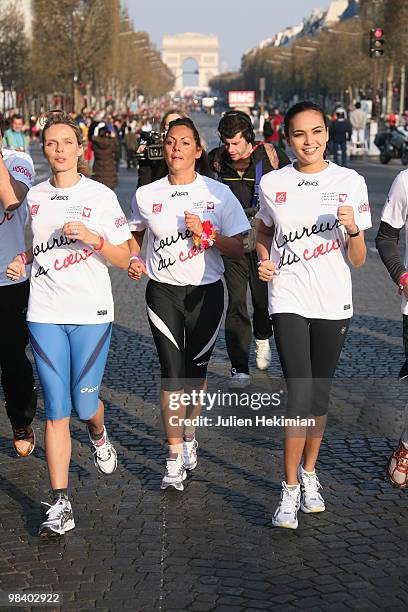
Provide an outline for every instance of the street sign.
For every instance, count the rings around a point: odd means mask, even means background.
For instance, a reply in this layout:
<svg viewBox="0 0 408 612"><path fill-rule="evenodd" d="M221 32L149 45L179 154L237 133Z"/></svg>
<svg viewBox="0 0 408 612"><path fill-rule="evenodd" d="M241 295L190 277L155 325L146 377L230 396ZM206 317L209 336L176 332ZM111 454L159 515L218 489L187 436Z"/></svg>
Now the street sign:
<svg viewBox="0 0 408 612"><path fill-rule="evenodd" d="M253 107L255 104L255 91L228 91L228 102L230 107L237 107L241 106L246 107Z"/></svg>

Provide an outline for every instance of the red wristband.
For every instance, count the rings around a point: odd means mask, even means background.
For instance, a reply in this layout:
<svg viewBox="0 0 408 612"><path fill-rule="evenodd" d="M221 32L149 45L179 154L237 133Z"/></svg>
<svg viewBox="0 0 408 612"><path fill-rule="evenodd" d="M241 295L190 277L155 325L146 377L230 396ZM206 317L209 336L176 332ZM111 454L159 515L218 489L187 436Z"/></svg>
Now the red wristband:
<svg viewBox="0 0 408 612"><path fill-rule="evenodd" d="M27 263L27 258L25 252L22 252L18 254L22 260L23 264L26 265L27 265L28 261Z"/></svg>
<svg viewBox="0 0 408 612"><path fill-rule="evenodd" d="M99 244L97 246L93 246L94 251L100 251L103 247L105 242L105 238L104 240L103 236L99 235Z"/></svg>

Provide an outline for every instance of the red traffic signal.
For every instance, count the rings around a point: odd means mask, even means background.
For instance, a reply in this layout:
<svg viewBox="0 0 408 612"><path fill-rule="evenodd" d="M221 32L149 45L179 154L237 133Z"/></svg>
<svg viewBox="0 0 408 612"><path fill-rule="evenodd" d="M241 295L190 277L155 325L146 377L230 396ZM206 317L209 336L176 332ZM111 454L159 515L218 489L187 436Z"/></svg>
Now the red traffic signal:
<svg viewBox="0 0 408 612"><path fill-rule="evenodd" d="M370 31L370 57L381 57L384 53L384 46L385 42L384 37L384 28L372 28Z"/></svg>

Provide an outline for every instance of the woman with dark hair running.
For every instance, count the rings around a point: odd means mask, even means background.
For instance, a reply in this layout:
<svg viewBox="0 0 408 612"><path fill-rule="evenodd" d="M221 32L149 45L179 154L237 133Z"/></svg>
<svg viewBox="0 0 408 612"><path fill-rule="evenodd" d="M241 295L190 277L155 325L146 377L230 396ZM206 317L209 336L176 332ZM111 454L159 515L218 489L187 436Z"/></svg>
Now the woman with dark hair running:
<svg viewBox="0 0 408 612"><path fill-rule="evenodd" d="M207 368L222 321L224 306L224 292L221 278L224 270L222 254L240 258L243 252L242 233L248 231L249 225L241 206L228 187L199 173L208 169L198 130L190 119L182 118L171 122L164 141L164 154L168 170L168 176L138 189L132 202L132 214L130 225L132 233L129 277L136 280L145 272L150 277L146 292L147 312L161 367L161 407L169 449L165 473L161 487L165 489L170 486L182 491L186 472L195 468L197 464L195 426L201 410L201 402L191 402L187 410L181 399L182 394L206 389ZM146 229L148 233L146 265L139 255Z"/></svg>
<svg viewBox="0 0 408 612"><path fill-rule="evenodd" d="M269 304L278 352L288 391L287 414L298 426L288 426L285 431L284 456L286 480L282 485L281 499L272 521L275 526L296 529L298 525L297 512L299 507L306 513L325 511L325 503L319 491L321 487L315 469L325 425L331 384L353 311L351 277L348 263L357 268L365 263L366 253L363 231L372 225L365 180L354 171L325 160L325 151L329 136L325 115L322 109L314 103L306 101L294 105L285 116L285 134L297 160L293 164L264 176L260 183L260 208L257 229L257 250L259 261L259 277L268 284ZM303 426L312 415L311 427Z"/></svg>
<svg viewBox="0 0 408 612"><path fill-rule="evenodd" d="M403 322L403 340L405 356L405 361L399 373L399 380L407 383L408 377L408 235L408 170L403 170L396 176L391 187L381 215L381 221L376 240L376 245L381 258L391 277L398 287L402 298L401 306ZM408 484L408 406L405 411L404 424L399 444L388 459L387 472L391 484L399 488L406 488ZM405 254L404 261L401 260L399 245L400 233L403 228L405 229Z"/></svg>
<svg viewBox="0 0 408 612"><path fill-rule="evenodd" d="M95 465L104 474L111 474L117 467L116 451L109 441L104 423L104 406L99 398L100 388L109 347L114 312L108 264L127 269L129 262L128 241L130 234L126 218L114 193L102 184L87 178L78 172L79 160L83 153L82 133L75 122L67 115L55 112L48 116L42 134L43 151L52 171L51 178L33 187L27 196L33 231L33 248L16 256L7 269L8 277L15 281L26 274L26 265L32 264L30 293L27 317L31 345L43 391L46 417L45 450L53 497L47 511L47 518L40 527L39 535L61 535L75 527L71 504L68 498L68 476L71 453L71 441L69 425L72 404L80 418L86 422Z"/></svg>

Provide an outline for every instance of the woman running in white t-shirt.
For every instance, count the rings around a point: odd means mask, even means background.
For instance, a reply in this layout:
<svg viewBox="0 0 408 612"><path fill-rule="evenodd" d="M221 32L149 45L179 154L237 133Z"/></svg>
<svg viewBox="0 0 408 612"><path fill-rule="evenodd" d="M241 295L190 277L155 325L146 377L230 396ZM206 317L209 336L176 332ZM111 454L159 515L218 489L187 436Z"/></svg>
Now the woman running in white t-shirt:
<svg viewBox="0 0 408 612"><path fill-rule="evenodd" d="M161 367L161 406L169 448L166 470L161 487L165 489L170 486L182 491L186 472L195 468L197 464L195 424L203 403L193 396L187 411L184 393L206 389L207 368L222 320L224 305L224 293L221 278L224 270L222 254L232 257L242 257L243 248L241 233L248 231L249 224L240 204L227 186L196 172L203 153L199 134L191 119L182 118L171 122L164 143L164 154L169 172L168 176L138 189L132 202L132 215L130 223L132 234L129 276L133 279L140 279L144 271L150 278L146 292L147 312ZM146 228L148 232L146 266L139 255Z"/></svg>
<svg viewBox="0 0 408 612"><path fill-rule="evenodd" d="M47 511L47 518L40 527L39 535L61 535L73 528L75 524L67 489L71 447L69 424L72 404L81 420L86 421L95 465L103 474L111 474L117 467L116 452L108 438L104 424L104 407L99 398L100 388L109 347L114 311L107 263L127 270L129 262L128 241L130 234L126 218L114 193L105 186L78 173L78 162L83 153L82 133L75 122L66 113L49 114L42 133L43 151L52 171L52 178L33 187L26 196L31 217L33 236L33 248L16 256L8 268L7 275L14 280L26 275L26 264L32 264L30 294L27 317L31 345L43 391L46 417L45 446L53 499Z"/></svg>
<svg viewBox="0 0 408 612"><path fill-rule="evenodd" d="M354 171L326 161L324 155L329 135L324 111L314 103L306 101L294 105L285 116L285 132L296 159L295 163L262 177L260 184L260 210L258 214L258 239L259 277L269 284L269 311L272 317L276 343L288 390L287 417L313 418L308 428L296 420L297 427L286 427L284 457L286 480L283 484L281 499L272 521L275 526L296 529L298 524L297 513L299 506L305 513L325 511L325 506L315 469L325 424L331 384L353 311L351 277L348 262L355 267L363 265L367 256L363 230L372 226L365 180Z"/></svg>

